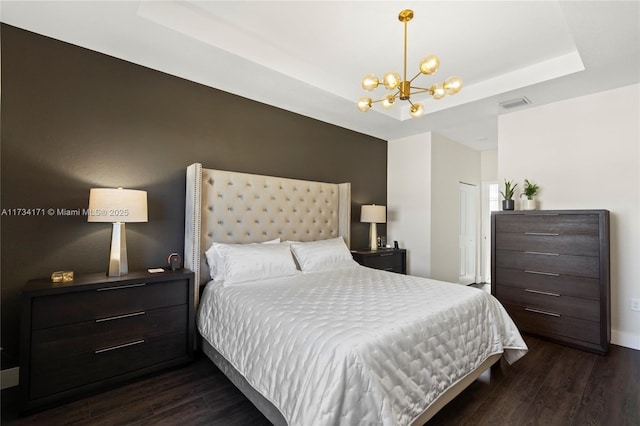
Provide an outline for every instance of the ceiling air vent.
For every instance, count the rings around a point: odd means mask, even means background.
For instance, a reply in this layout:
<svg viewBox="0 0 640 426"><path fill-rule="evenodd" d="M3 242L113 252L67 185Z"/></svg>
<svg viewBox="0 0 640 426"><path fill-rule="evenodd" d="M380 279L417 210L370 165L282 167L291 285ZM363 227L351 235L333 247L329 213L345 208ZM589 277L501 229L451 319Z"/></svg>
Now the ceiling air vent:
<svg viewBox="0 0 640 426"><path fill-rule="evenodd" d="M506 101L500 103L499 105L504 109L510 109L518 107L529 104L532 102L525 97L521 97L523 98L519 98Z"/></svg>

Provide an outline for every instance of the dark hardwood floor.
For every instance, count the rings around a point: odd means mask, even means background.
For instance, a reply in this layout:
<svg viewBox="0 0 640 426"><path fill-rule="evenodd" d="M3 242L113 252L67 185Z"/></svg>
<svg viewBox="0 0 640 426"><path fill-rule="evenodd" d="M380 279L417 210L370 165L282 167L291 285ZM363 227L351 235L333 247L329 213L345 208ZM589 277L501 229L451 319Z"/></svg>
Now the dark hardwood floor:
<svg viewBox="0 0 640 426"><path fill-rule="evenodd" d="M640 352L614 345L607 356L601 356L562 346L530 336L524 335L531 351L513 366L501 364L499 368L492 369L489 383L476 381L434 417L427 425L640 425ZM121 387L24 418L18 417L16 388L2 390L2 411L1 420L3 425L161 425L268 425L267 421L243 396L206 357L201 356L191 365L159 374Z"/></svg>

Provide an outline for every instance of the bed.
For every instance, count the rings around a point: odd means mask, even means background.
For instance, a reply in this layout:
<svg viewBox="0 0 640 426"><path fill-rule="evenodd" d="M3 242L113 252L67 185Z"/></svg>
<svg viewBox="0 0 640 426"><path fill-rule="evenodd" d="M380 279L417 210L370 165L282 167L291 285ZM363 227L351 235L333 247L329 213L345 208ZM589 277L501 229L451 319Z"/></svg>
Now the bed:
<svg viewBox="0 0 640 426"><path fill-rule="evenodd" d="M197 285L203 287L197 311L202 350L271 422L278 425L349 425L354 424L421 425L503 356L511 364L526 353L527 347L505 310L491 295L474 288L361 267L352 260L348 251L351 215L350 185L314 182L207 169L196 163L188 167L185 232L185 266L195 272Z"/></svg>

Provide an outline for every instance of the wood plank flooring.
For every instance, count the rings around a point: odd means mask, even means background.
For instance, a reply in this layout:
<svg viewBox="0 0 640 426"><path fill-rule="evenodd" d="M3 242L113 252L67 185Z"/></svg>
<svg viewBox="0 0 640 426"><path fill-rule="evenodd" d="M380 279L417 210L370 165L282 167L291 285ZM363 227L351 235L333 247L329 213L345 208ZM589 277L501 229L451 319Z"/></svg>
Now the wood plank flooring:
<svg viewBox="0 0 640 426"><path fill-rule="evenodd" d="M524 335L531 351L514 365L509 366L502 362L499 368L492 368L490 382L476 381L434 417L428 425L626 425L640 425L640 351L613 346L607 356L601 356L562 346L530 336ZM248 425L269 425L267 421L206 357L202 356L189 366L168 371L121 387L24 418L18 417L16 388L2 390L2 425Z"/></svg>

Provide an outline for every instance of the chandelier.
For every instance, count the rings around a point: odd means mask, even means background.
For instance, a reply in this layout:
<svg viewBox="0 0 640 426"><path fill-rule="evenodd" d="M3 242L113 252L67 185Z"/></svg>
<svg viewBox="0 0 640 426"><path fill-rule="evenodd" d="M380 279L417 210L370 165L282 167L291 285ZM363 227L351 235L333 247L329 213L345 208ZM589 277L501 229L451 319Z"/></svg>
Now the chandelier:
<svg viewBox="0 0 640 426"><path fill-rule="evenodd" d="M409 111L410 115L415 118L422 116L425 111L423 105L411 101L411 96L421 93L429 93L433 99L440 100L446 95L454 95L461 90L463 83L460 77L454 76L447 78L444 82L434 84L427 88L413 85L413 81L421 74L432 75L438 70L440 63L439 58L433 54L424 57L420 63L420 71L412 78L407 80L407 24L413 17L413 10L406 9L400 12L398 18L404 25L404 71L402 79L400 75L394 71L387 72L380 81L376 75L369 73L364 76L361 83L363 90L370 91L375 89L382 83L387 90L394 91L377 100L373 100L369 97L362 97L357 101L357 106L360 111L365 112L372 108L373 103L382 102L382 106L386 109L391 108L397 99L408 101L411 105Z"/></svg>

